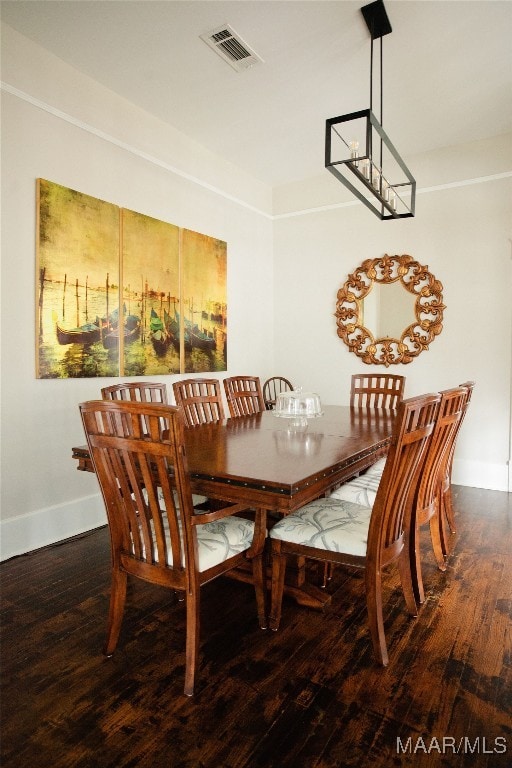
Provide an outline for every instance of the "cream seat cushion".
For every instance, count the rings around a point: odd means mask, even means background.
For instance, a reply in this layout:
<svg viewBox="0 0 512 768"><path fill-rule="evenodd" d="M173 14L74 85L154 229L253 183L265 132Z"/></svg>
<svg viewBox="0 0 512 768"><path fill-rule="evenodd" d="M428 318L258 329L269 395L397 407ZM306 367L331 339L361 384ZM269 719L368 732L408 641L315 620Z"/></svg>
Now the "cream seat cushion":
<svg viewBox="0 0 512 768"><path fill-rule="evenodd" d="M379 460L364 473L344 484L339 488L331 493L330 498L347 501L351 501L364 506L373 507L380 482L386 461L386 457Z"/></svg>
<svg viewBox="0 0 512 768"><path fill-rule="evenodd" d="M202 572L250 548L254 533L254 521L238 517L233 515L213 522L195 526L198 548L198 571ZM166 559L167 565L172 566L173 562L168 520L164 511L163 516L164 529L167 542L167 555ZM181 537L182 555L184 550L183 541ZM154 557L156 562L159 562L155 551ZM179 521L180 533L182 528L181 520ZM143 559L145 559L145 552L143 548ZM153 520L151 524L153 529ZM155 537L153 533L153 541Z"/></svg>
<svg viewBox="0 0 512 768"><path fill-rule="evenodd" d="M271 538L325 550L365 557L366 553L369 525L372 508L348 501L335 499L331 496L313 501L279 521L270 531Z"/></svg>

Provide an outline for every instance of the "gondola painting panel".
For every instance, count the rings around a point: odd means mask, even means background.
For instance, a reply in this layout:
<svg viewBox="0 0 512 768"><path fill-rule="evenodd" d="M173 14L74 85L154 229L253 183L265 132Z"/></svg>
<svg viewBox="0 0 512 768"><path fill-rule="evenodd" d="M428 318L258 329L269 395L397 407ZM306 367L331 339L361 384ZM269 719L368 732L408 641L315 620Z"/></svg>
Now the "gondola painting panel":
<svg viewBox="0 0 512 768"><path fill-rule="evenodd" d="M37 179L37 208L36 355L36 374L38 378L67 378L117 376L119 372L118 349L110 349L104 345L105 338L117 326L119 309L119 222L120 210L117 206L43 179Z"/></svg>
<svg viewBox="0 0 512 768"><path fill-rule="evenodd" d="M184 338L184 373L214 372L227 370L227 242L194 231L183 229L181 233L182 274L181 315L179 319L183 327L182 334Z"/></svg>

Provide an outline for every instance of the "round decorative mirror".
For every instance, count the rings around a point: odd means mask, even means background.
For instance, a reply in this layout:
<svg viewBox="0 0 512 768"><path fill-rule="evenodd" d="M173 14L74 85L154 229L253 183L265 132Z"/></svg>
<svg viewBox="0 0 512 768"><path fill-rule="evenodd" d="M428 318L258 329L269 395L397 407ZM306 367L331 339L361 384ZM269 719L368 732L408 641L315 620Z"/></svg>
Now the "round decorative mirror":
<svg viewBox="0 0 512 768"><path fill-rule="evenodd" d="M427 268L407 255L386 255L380 258L365 260L348 278L344 285L338 290L335 315L338 335L356 355L368 364L381 364L387 366L400 363L407 364L427 348L442 329L443 311L445 307L442 294L443 286Z"/></svg>

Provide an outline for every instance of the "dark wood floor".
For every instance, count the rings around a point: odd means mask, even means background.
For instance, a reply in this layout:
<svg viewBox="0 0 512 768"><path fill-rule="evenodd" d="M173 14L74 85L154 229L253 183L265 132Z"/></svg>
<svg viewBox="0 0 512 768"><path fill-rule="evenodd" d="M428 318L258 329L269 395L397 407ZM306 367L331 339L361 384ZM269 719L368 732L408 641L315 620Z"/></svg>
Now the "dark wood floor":
<svg viewBox="0 0 512 768"><path fill-rule="evenodd" d="M331 584L332 603L322 614L285 601L280 632L259 630L252 587L227 579L219 579L203 590L201 665L196 697L183 697L184 647L184 608L169 592L138 582L131 583L119 648L111 660L102 656L109 590L109 548L106 528L2 564L2 768L161 768L342 768L346 766L474 766L491 768L512 765L512 518L509 494L466 488L455 488L458 530L455 550L445 574L436 570L424 533L424 574L428 596L417 620L407 616L395 574L386 578L386 625L391 664L384 670L373 663L366 623L361 573L338 567Z"/></svg>

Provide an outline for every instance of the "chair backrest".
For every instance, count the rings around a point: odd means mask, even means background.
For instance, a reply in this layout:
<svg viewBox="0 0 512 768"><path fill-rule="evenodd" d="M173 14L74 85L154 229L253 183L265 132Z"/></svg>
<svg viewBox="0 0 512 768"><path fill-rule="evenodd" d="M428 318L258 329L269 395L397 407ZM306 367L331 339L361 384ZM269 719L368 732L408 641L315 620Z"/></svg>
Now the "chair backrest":
<svg viewBox="0 0 512 768"><path fill-rule="evenodd" d="M418 525L425 522L435 513L438 494L439 484L445 474L451 446L453 442L462 418L467 397L467 389L463 387L440 391L441 399L435 425L427 450L422 470L415 503Z"/></svg>
<svg viewBox="0 0 512 768"><path fill-rule="evenodd" d="M392 440L375 500L369 526L367 549L367 559L375 567L379 568L396 559L403 548L405 540L405 534L410 524L411 510L410 495L419 479L428 442L434 428L441 397L438 392L404 400L399 405L393 431Z"/></svg>
<svg viewBox="0 0 512 768"><path fill-rule="evenodd" d="M182 410L186 426L192 426L219 421L225 418L219 381L215 379L199 379L180 380L172 384L176 403Z"/></svg>
<svg viewBox="0 0 512 768"><path fill-rule="evenodd" d="M166 384L146 382L126 382L106 387L101 389L102 398L109 400L134 401L143 402L168 403Z"/></svg>
<svg viewBox="0 0 512 768"><path fill-rule="evenodd" d="M468 381L458 386L466 390L466 395L462 410L462 415L452 436L446 461L444 464L445 484L450 484L453 461L457 439L463 422L466 415L475 385L475 381Z"/></svg>
<svg viewBox="0 0 512 768"><path fill-rule="evenodd" d="M195 570L195 556L190 521L193 514L192 496L184 449L184 428L182 414L177 407L161 404L102 400L81 403L79 407L89 449L106 507L110 531L113 562L133 575L168 586L183 589L187 587L186 567ZM170 471L177 490L177 502L171 488Z"/></svg>
<svg viewBox="0 0 512 768"><path fill-rule="evenodd" d="M265 404L265 408L268 410L273 410L276 402L277 396L283 392L289 391L293 390L293 386L289 380L284 377L276 376L266 380L263 386L263 397Z"/></svg>
<svg viewBox="0 0 512 768"><path fill-rule="evenodd" d="M403 398L405 385L405 377L400 375L392 374L373 374L356 374L351 377L351 382L350 405L354 407L373 407L387 409L396 409Z"/></svg>
<svg viewBox="0 0 512 768"><path fill-rule="evenodd" d="M224 379L224 386L227 402L231 417L237 417L257 413L265 410L265 406L259 377L249 376L237 376Z"/></svg>

